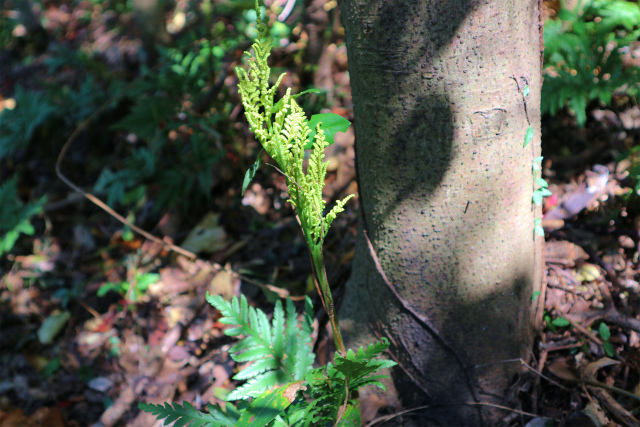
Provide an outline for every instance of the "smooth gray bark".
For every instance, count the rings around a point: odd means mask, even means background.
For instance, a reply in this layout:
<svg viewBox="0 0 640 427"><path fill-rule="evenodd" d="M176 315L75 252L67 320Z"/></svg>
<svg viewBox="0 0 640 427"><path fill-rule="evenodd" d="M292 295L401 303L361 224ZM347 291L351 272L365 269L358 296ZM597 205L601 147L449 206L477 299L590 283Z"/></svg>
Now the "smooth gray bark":
<svg viewBox="0 0 640 427"><path fill-rule="evenodd" d="M385 401L393 405L454 404L478 400L502 404L519 365L503 361L529 356L536 308L531 299L541 282L541 238L533 235L534 219L541 213L531 202L533 189L532 164L540 152L541 35L538 1L495 0L479 1L447 0L341 0L341 15L345 26L354 106L358 179L362 213L353 270L340 315L350 348L372 341L378 336L390 337L392 353L399 363ZM391 425L492 425L502 414L475 406L448 406L418 412L413 416L394 420ZM532 143L523 149L524 136L529 125L535 130ZM522 94L525 86L531 89L525 102ZM364 234L370 236L374 257Z"/></svg>

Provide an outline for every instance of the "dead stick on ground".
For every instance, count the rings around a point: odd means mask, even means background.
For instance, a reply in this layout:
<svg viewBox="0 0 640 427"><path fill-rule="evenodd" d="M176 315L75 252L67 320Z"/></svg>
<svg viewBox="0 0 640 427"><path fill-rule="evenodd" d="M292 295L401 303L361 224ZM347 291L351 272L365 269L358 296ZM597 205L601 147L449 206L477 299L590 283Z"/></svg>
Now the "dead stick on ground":
<svg viewBox="0 0 640 427"><path fill-rule="evenodd" d="M137 80L135 80L123 88L119 93L115 94L79 125L66 141L62 148L56 161L55 170L56 174L65 184L123 224L129 227L135 232L150 240L160 244L167 249L180 254L193 260L198 259L197 255L189 251L174 244L166 239L161 239L155 236L132 223L114 210L101 200L92 194L84 191L63 174L61 170L61 165L64 158L71 145L82 132L88 127L91 122L111 104L130 89ZM224 270L234 277L275 293L282 298L289 296L292 300L304 299L304 297L290 297L288 291L271 285L266 285L236 272L217 263L210 263L213 267L219 270Z"/></svg>

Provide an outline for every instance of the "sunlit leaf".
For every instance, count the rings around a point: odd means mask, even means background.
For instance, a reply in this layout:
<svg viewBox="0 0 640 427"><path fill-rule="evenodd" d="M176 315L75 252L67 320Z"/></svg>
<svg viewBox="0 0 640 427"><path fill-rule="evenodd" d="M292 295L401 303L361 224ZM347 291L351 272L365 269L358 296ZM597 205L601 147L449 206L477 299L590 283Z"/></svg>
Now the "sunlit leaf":
<svg viewBox="0 0 640 427"><path fill-rule="evenodd" d="M242 195L243 195L255 176L261 164L263 150L261 150L255 161L250 168L246 171L242 187Z"/></svg>
<svg viewBox="0 0 640 427"><path fill-rule="evenodd" d="M324 132L325 138L329 145L334 144L334 135L339 132L346 132L351 124L346 118L334 113L325 113L313 115L308 123L309 128L311 129L311 133L309 135L309 139L305 147L305 150L310 150L313 148L313 144L316 133L316 126L321 123L320 127Z"/></svg>
<svg viewBox="0 0 640 427"><path fill-rule="evenodd" d="M262 427L271 422L274 418L285 410L295 399L298 391L302 388L305 381L297 381L275 389L266 391L254 400L242 414L235 427Z"/></svg>

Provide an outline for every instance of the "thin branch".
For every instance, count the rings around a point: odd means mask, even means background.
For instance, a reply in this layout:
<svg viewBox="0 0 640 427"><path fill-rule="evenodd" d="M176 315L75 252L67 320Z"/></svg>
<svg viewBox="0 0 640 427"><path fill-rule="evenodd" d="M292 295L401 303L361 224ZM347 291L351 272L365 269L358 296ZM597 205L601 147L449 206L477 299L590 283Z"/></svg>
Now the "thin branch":
<svg viewBox="0 0 640 427"><path fill-rule="evenodd" d="M162 239L146 231L132 223L114 210L101 200L92 194L84 191L63 174L61 166L64 159L71 145L84 130L88 127L90 123L112 103L128 91L138 80L134 80L104 103L92 114L77 127L64 144L58 156L55 167L56 174L65 184L91 202L106 212L124 225L128 226L135 232L150 240L160 244L167 249L185 256L193 260L198 259L197 255L168 241L168 238ZM239 279L275 293L281 298L289 297L293 300L297 300L304 299L304 297L294 297L290 296L288 291L269 284L265 284L240 274L215 262L210 264L216 269L225 271L235 278Z"/></svg>

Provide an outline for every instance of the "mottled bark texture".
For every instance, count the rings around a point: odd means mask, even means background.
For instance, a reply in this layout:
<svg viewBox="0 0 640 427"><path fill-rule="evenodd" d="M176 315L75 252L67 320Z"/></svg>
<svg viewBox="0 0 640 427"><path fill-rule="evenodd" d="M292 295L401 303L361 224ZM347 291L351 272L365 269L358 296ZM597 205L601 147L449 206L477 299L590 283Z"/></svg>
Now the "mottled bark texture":
<svg viewBox="0 0 640 427"><path fill-rule="evenodd" d="M392 353L401 366L395 369L387 402L401 402L405 408L425 404L441 405L390 422L394 425L491 425L503 415L485 407L449 405L477 400L504 404L507 391L520 366L507 360L530 356L536 306L531 299L541 282L541 237L533 237L534 218L541 213L531 202L533 188L532 165L540 150L540 34L538 1L508 0L341 0L341 15L345 26L355 115L356 157L362 214L353 271L339 315L350 347L375 340L378 335L390 337ZM530 124L534 130L533 142L523 149L524 136ZM365 229L379 261L379 268L367 244ZM527 86L531 89L525 103L522 90Z"/></svg>

